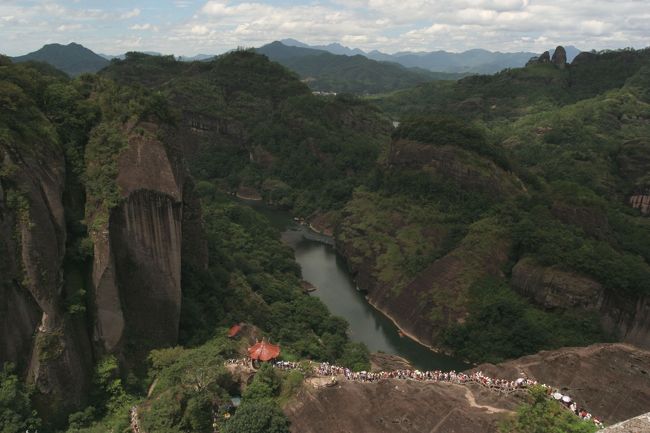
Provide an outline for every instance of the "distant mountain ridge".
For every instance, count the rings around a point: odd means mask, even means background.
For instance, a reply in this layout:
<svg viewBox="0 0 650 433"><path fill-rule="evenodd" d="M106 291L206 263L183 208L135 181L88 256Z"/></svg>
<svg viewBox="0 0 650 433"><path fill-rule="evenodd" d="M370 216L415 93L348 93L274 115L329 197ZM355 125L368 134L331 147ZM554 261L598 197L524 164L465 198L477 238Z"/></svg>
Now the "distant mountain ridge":
<svg viewBox="0 0 650 433"><path fill-rule="evenodd" d="M40 49L25 55L11 58L14 63L33 61L38 61L47 63L71 76L77 76L83 73L95 73L109 64L108 60L79 44L75 43L71 43L67 45L55 44L46 44Z"/></svg>
<svg viewBox="0 0 650 433"><path fill-rule="evenodd" d="M337 43L312 46L293 39L283 39L282 44L303 48L319 49L335 54L352 56L357 55L362 55L372 60L398 63L409 68L420 68L438 72L492 74L507 68L523 67L529 59L540 55L542 53L526 52L494 52L482 49L474 49L458 53L444 51L422 52L411 52L407 51L388 54L376 50L365 52L357 48L349 48ZM573 46L566 46L567 59L570 63L581 51Z"/></svg>
<svg viewBox="0 0 650 433"><path fill-rule="evenodd" d="M409 68L394 62L376 61L359 54L355 55L349 55L335 54L325 50L296 46L289 46L279 41L275 41L257 49L256 51L294 71L314 90L339 93L343 92L359 94L372 94L389 92L436 80L452 80L463 78L464 74L439 73L419 68Z"/></svg>

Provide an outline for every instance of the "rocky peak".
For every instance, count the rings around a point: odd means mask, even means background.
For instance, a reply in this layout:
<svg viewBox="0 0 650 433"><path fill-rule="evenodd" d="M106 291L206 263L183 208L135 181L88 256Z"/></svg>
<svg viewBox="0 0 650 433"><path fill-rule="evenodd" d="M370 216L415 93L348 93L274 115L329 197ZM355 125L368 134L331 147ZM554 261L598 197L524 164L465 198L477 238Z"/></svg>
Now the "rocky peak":
<svg viewBox="0 0 650 433"><path fill-rule="evenodd" d="M562 69L566 66L567 60L567 56L565 48L562 46L557 46L554 52L552 57L551 62L552 63Z"/></svg>

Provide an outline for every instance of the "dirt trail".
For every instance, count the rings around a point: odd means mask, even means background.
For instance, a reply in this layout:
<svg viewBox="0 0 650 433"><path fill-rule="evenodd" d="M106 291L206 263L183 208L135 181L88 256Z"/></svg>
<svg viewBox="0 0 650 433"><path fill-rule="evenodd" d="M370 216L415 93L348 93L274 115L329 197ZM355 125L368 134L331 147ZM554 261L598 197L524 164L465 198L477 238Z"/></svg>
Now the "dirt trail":
<svg viewBox="0 0 650 433"><path fill-rule="evenodd" d="M490 413L513 413L513 411L488 405L480 405L477 403L473 393L472 393L470 389L466 388L465 391L465 396L470 406L475 408L486 409Z"/></svg>

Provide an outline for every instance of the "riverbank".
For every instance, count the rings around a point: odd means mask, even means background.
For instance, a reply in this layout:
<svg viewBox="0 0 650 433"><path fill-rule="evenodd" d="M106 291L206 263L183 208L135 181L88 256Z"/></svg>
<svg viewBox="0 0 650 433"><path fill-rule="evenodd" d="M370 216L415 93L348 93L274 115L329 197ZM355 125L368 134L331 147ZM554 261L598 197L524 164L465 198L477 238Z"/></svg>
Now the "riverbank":
<svg viewBox="0 0 650 433"><path fill-rule="evenodd" d="M409 338L420 345L437 354L442 354L448 356L453 356L449 353L435 346L429 345L419 339L413 334L403 329L395 319L383 309L379 308L376 304L372 302L368 296L365 297L369 305L370 305L377 311L384 315L388 320L390 320L403 336ZM468 365L465 367L469 370L475 366L475 365L465 360L464 363Z"/></svg>

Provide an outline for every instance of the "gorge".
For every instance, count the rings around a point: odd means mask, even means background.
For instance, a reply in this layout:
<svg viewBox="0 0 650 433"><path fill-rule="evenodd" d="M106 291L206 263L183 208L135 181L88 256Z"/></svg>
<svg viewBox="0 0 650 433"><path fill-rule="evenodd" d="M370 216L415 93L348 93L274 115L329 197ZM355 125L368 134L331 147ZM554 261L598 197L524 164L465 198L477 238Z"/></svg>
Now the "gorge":
<svg viewBox="0 0 650 433"><path fill-rule="evenodd" d="M389 94L360 98L350 95L316 95L290 71L251 50L237 50L206 62L181 62L172 57L129 53L98 72L71 79L45 64L0 62L0 363L6 364L1 383L25 399L9 399L19 430L90 432L128 430L130 409L137 406L143 432L211 431L213 423L223 421L224 431L249 419L228 411L232 395L241 395L244 407L270 423L291 424L293 431L345 431L325 414L338 412L369 431L390 431L393 421L377 421L352 402L401 400L395 411L412 411L426 400L450 400L459 404L426 406L433 414L416 421L430 430L444 427L449 413L472 415L466 429L497 431L500 420L515 418L516 407L534 404L524 398L498 403L479 393L470 397L463 390L383 383L363 389L348 383L327 390L311 389L298 373L274 374L264 367L244 381L229 375L223 360L245 355L248 344L265 338L281 345L283 358L293 362L324 361L367 372L377 351L403 356L419 369L466 369L470 363L497 376L525 374L569 391L601 390L600 399L579 395L613 422L642 414L647 401L647 351L650 347L650 225L645 207L648 165L650 58L649 50L620 50L577 57L570 65L558 47L553 57L489 76L470 76L457 81L434 81ZM331 234L336 248L304 239L305 226L289 226L293 217ZM232 199L235 194L261 198L269 207L243 205ZM451 355L442 355L399 335L395 325L421 342ZM227 338L227 329L241 323L246 331L237 338ZM630 388L636 393L617 407L613 399ZM305 296L302 279L314 284L316 291ZM391 412L404 432L413 425ZM567 377L567 369L588 379ZM309 425L314 416L326 421Z"/></svg>

